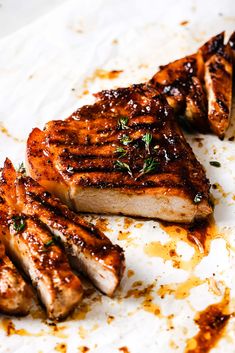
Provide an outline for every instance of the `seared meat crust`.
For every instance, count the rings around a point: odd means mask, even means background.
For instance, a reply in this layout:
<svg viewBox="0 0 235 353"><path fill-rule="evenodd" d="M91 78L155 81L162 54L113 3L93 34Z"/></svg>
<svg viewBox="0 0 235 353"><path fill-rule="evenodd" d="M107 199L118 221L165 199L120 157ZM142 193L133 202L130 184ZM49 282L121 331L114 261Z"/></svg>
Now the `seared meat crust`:
<svg viewBox="0 0 235 353"><path fill-rule="evenodd" d="M9 229L3 233L2 238L8 252L29 278L36 289L40 299L45 307L49 318L55 320L61 319L68 315L81 299L83 290L80 280L74 274L71 270L67 259L63 252L53 239L52 235L46 227L37 218L28 216L24 214L17 203L17 199L14 184L16 180L16 173L10 161L6 160L3 170L0 186L1 197L4 202L0 204L1 219Z"/></svg>
<svg viewBox="0 0 235 353"><path fill-rule="evenodd" d="M143 85L139 84L126 88L101 92L96 94L97 102L93 105L82 107L65 121L52 121L47 124L43 132L37 129L33 130L28 140L27 153L28 169L31 175L42 185L65 200L79 211L105 213L120 213L129 215L160 218L173 221L190 222L195 219L205 217L212 212L209 202L209 184L202 167L195 157L190 147L186 142L174 118L172 110L164 99L152 85L147 84ZM151 171L143 172L145 162L153 162L154 167ZM146 134L151 134L151 142L148 147L143 139ZM200 195L200 202L194 203L196 195ZM49 166L45 177L43 169L45 165ZM126 124L121 124L123 117ZM59 180L59 193L57 185Z"/></svg>

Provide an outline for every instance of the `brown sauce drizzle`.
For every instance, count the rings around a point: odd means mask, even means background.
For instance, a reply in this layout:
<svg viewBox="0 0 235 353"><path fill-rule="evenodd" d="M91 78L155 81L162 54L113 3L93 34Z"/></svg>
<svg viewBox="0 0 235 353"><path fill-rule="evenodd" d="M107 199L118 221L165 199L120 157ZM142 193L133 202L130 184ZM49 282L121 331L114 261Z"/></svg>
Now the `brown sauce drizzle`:
<svg viewBox="0 0 235 353"><path fill-rule="evenodd" d="M55 349L54 347L55 351L62 353L67 353L67 345L64 343L58 343L55 347Z"/></svg>
<svg viewBox="0 0 235 353"><path fill-rule="evenodd" d="M164 261L171 260L174 268L179 268L185 270L193 270L197 264L201 261L203 257L208 255L210 248L211 241L216 238L220 237L218 229L215 223L213 217L208 220L192 225L161 222L160 227L170 236L170 240L164 244L158 241L154 241L147 244L144 250L147 255L151 257L161 257ZM195 251L190 260L187 261L183 260L181 255L178 255L176 250L177 244L180 240L185 242L194 247Z"/></svg>
<svg viewBox="0 0 235 353"><path fill-rule="evenodd" d="M81 353L87 353L90 349L86 346L80 346L82 347L78 347L78 351Z"/></svg>
<svg viewBox="0 0 235 353"><path fill-rule="evenodd" d="M228 313L228 308L230 297L230 292L228 288L225 291L224 296L221 302L209 306L203 311L198 313L195 318L195 321L199 328L198 334L192 338L189 339L186 346L185 353L206 353L210 351L210 349L214 348L218 341L222 337L229 319L232 315Z"/></svg>
<svg viewBox="0 0 235 353"><path fill-rule="evenodd" d="M120 347L118 350L123 353L130 353L130 352L126 346L122 346L124 347Z"/></svg>

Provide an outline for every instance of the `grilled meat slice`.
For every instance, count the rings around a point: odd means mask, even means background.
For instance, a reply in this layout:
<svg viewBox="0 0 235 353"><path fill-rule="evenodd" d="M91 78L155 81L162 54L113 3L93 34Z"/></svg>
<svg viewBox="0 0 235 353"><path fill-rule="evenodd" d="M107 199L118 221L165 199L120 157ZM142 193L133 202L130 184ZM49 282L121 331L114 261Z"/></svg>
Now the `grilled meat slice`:
<svg viewBox="0 0 235 353"><path fill-rule="evenodd" d="M161 66L159 70L149 82L152 84L165 95L168 102L175 110L177 114L184 116L196 130L206 133L209 129L222 139L229 125L231 110L232 84L232 51L234 40L233 34L231 37L228 44L224 46L224 32L223 32L212 38L201 47L199 49L197 53L175 61L165 66Z"/></svg>
<svg viewBox="0 0 235 353"><path fill-rule="evenodd" d="M232 70L233 66L232 59L232 52L231 48L229 44L227 44L205 62L205 83L207 92L208 104L208 117L210 125L212 131L221 138L223 138L228 127L230 122L231 109L232 103Z"/></svg>
<svg viewBox="0 0 235 353"><path fill-rule="evenodd" d="M175 112L179 115L185 115L188 119L194 128L202 132L208 132L209 128L207 118L206 96L201 83L200 79L202 79L204 74L204 64L201 54L197 53L175 61L167 65L160 67L160 71L157 72L150 81L153 86L165 96L170 106L174 108Z"/></svg>
<svg viewBox="0 0 235 353"><path fill-rule="evenodd" d="M49 190L66 200L69 194L70 202L76 210L86 212L121 214L147 217L180 222L191 222L196 219L207 217L212 211L209 201L209 184L202 167L193 154L174 118L173 111L162 96L158 94L152 86L142 84L116 90L104 91L96 95L97 101L94 105L86 106L81 108L65 121L52 121L47 124L43 132L37 129L33 130L28 140L27 149L28 169L30 174ZM50 168L45 177L43 170L47 162ZM60 177L60 192L54 184ZM50 179L46 181L48 174Z"/></svg>
<svg viewBox="0 0 235 353"><path fill-rule="evenodd" d="M21 212L17 206L14 184L16 174L10 161L6 160L2 174L1 182L0 186L1 196L5 203L0 205L1 215L5 222L9 226L9 231L4 233L2 239L8 251L25 273L31 280L40 298L46 309L49 319L58 320L67 316L78 303L82 296L82 286L80 281L71 270L68 261L66 257L47 228L40 221L33 217L30 217Z"/></svg>
<svg viewBox="0 0 235 353"><path fill-rule="evenodd" d="M205 62L209 60L210 58L224 47L224 35L225 35L224 31L211 38L199 48L198 53L202 56L203 62Z"/></svg>
<svg viewBox="0 0 235 353"><path fill-rule="evenodd" d="M25 281L22 277L5 252L5 248L2 242L0 242L0 312L9 315L27 315L30 309L31 304L33 295L30 287ZM1 240L4 232L8 232L8 229L1 224L0 232Z"/></svg>
<svg viewBox="0 0 235 353"><path fill-rule="evenodd" d="M9 183L8 187L16 190L16 204L18 210L28 216L38 219L45 224L55 236L60 238L71 261L76 270L81 271L90 278L97 288L99 288L102 292L111 296L119 284L124 270L124 257L122 249L118 245L113 245L107 237L95 227L87 222L71 211L57 199L54 198L47 192L36 182L29 177L24 176L18 173L15 177L14 182ZM12 170L11 174L15 173Z"/></svg>

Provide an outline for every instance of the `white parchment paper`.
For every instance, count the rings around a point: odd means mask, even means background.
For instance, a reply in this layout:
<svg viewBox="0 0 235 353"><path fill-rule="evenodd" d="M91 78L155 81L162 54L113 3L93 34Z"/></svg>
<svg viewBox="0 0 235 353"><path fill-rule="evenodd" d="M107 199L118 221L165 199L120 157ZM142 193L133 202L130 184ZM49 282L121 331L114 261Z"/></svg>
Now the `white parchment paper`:
<svg viewBox="0 0 235 353"><path fill-rule="evenodd" d="M42 127L48 120L65 118L81 105L93 101L92 92L144 81L149 78L158 70L158 66L191 53L210 37L225 29L229 35L235 28L235 3L231 0L216 1L156 0L135 1L93 0L80 1L70 0L43 18L0 41L0 159L1 165L7 155L17 165L24 159L25 145L28 134L34 126ZM122 352L137 353L157 353L184 352L188 340L197 334L198 328L194 321L195 315L212 303L220 302L226 288L230 289L230 310L234 311L235 279L235 142L227 139L235 134L234 115L232 125L224 142L213 136L202 136L202 146L191 136L187 137L198 158L203 164L212 183L218 183L217 190L211 190L216 200L215 219L218 229L217 237L212 241L209 255L202 258L195 268L182 269L176 267L171 259L165 260L160 256L147 256L146 247L153 242L161 243L164 250L173 240L162 228L157 221L129 220L123 217L105 217L101 223L106 224L106 234L125 249L127 268L121 287L113 299L102 296L97 292L87 295L76 315L55 327L47 325L42 319L30 316L12 321L16 328L7 337L5 328L8 318L2 316L0 322L0 352L30 353L35 352L83 352L106 353ZM234 336L235 322L232 317L223 337L212 352L235 352ZM174 244L177 254L185 261L189 261L196 249L184 240L176 240ZM177 298L176 292L180 285L194 276L200 280L184 298ZM162 285L168 285L173 289L162 299L158 292ZM108 79L107 71L120 70L116 78ZM208 163L212 160L219 160L222 167L217 169ZM212 279L216 284L218 291L211 291L210 286ZM138 288L139 295L131 295L129 291ZM140 293L142 289L148 291L144 300ZM146 304L146 298L152 300L150 310ZM100 218L92 217L94 223ZM156 312L152 312L155 304Z"/></svg>

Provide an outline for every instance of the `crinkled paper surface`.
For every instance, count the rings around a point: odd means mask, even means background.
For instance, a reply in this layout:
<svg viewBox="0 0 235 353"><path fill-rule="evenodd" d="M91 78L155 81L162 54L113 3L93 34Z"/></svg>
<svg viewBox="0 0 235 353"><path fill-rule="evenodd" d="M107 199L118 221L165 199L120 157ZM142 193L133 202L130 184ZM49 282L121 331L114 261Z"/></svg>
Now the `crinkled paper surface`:
<svg viewBox="0 0 235 353"><path fill-rule="evenodd" d="M166 228L156 221L135 220L123 217L110 217L88 216L94 223L98 223L109 237L125 249L127 269L120 288L111 300L89 287L80 308L64 322L53 326L46 324L38 307L26 318L12 319L12 327L9 331L10 319L2 316L0 320L0 352L37 353L55 352L134 353L158 353L185 352L191 348L191 352L203 353L208 350L196 350L196 341L191 338L197 335L199 328L193 319L211 304L229 301L225 309L231 313L235 311L235 143L227 139L235 135L234 115L232 125L224 141L214 136L190 135L186 137L204 166L212 184L217 185L211 190L215 200L215 228L208 244L208 252L200 253L200 245L187 241L187 234L180 228ZM122 86L147 80L158 70L158 66L193 52L210 37L225 29L229 35L235 28L235 3L231 0L215 1L157 0L133 1L96 0L77 1L71 0L41 19L0 41L0 159L1 165L7 155L17 166L24 158L26 140L29 133L34 126L42 127L48 120L65 118L82 104L94 101L91 94L101 89ZM231 317L224 333L211 352L235 352L235 319ZM220 161L222 168L215 168L208 163L212 160ZM113 69L121 72L110 75Z"/></svg>

